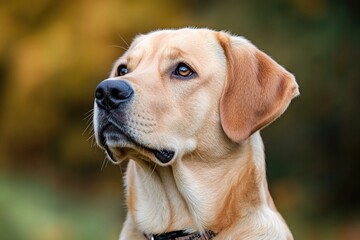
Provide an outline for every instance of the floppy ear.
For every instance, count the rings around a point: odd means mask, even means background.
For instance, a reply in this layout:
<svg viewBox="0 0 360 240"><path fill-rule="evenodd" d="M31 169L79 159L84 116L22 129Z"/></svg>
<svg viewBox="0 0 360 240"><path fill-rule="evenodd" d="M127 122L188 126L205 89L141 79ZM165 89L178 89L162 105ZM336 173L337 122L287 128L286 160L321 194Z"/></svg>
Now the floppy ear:
<svg viewBox="0 0 360 240"><path fill-rule="evenodd" d="M298 86L293 75L288 72L267 55L259 50L252 44L245 39L240 37L235 37L223 32L219 32L217 38L224 50L227 60L227 79L220 102L220 111L221 123L224 131L231 140L238 143L246 139L253 133L269 124L281 115L288 106L291 100L299 94Z"/></svg>

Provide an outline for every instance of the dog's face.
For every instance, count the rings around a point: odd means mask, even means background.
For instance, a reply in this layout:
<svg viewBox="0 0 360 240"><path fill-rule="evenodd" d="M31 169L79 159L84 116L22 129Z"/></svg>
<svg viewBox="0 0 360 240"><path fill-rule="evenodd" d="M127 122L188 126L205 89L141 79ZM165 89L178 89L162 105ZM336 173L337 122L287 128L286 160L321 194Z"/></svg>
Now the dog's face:
<svg viewBox="0 0 360 240"><path fill-rule="evenodd" d="M94 108L94 128L97 143L104 148L112 161L119 162L127 158L151 161L161 165L166 165L195 151L200 151L207 154L220 155L244 140L255 131L268 124L283 112L293 96L297 95L297 86L292 76L243 38L233 37L225 33L202 29L180 29L159 31L137 37L124 55L117 60L109 78L97 86Z"/></svg>
<svg viewBox="0 0 360 240"><path fill-rule="evenodd" d="M217 42L216 36L210 31L198 31L185 29L178 31L161 31L137 37L129 49L121 58L116 61L108 82L114 84L114 89L118 87L114 82L122 82L128 84L128 89L132 89L132 95L116 107L107 109L96 99L95 104L95 133L98 144L102 146L107 146L115 158L119 161L128 158L145 158L150 159L160 164L167 164L178 157L195 150L198 144L197 133L203 129L206 121L211 125L219 125L218 104L226 77L226 61L222 48ZM110 89L109 84L104 87L104 93Z"/></svg>

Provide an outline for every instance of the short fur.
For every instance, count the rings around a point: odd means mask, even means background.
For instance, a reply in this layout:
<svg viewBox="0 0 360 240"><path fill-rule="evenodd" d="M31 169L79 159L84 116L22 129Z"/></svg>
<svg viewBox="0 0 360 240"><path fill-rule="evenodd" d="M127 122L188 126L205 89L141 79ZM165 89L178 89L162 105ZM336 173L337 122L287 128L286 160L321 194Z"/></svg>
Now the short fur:
<svg viewBox="0 0 360 240"><path fill-rule="evenodd" d="M121 110L121 119L115 114L109 116L138 143L146 147L141 148L125 139L115 140L108 139L107 144L117 161L130 160L125 177L128 212L120 237L121 240L136 239L145 239L144 234L163 233L178 230L198 231L211 230L217 234L214 239L293 239L285 222L276 209L269 192L266 179L264 150L259 130L272 122L284 112L292 99L299 94L298 87L293 76L268 56L244 38L206 29L193 29L188 28L177 30L162 30L139 36L134 40L129 49L114 65L110 78L115 81L121 79L127 81L134 90L134 98L126 109ZM173 69L181 62L188 63L196 73L191 79L176 79L172 74ZM162 163L146 148L175 150L175 157L168 163ZM100 111L95 103L94 129L99 144L101 123L99 119ZM121 64L127 65L129 73L120 77L116 77L116 68Z"/></svg>

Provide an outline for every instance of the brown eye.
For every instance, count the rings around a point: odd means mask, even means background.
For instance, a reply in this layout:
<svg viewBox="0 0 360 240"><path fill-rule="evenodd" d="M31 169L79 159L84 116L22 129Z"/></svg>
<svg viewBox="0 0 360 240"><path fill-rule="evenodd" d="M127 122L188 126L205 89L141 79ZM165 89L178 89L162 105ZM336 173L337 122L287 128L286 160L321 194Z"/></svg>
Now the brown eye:
<svg viewBox="0 0 360 240"><path fill-rule="evenodd" d="M127 74L128 72L128 70L126 65L120 65L119 67L118 65L117 72L117 76L123 76Z"/></svg>
<svg viewBox="0 0 360 240"><path fill-rule="evenodd" d="M191 68L186 65L187 64L181 63L180 63L175 70L173 74L176 76L184 78L187 78L193 75L194 73Z"/></svg>

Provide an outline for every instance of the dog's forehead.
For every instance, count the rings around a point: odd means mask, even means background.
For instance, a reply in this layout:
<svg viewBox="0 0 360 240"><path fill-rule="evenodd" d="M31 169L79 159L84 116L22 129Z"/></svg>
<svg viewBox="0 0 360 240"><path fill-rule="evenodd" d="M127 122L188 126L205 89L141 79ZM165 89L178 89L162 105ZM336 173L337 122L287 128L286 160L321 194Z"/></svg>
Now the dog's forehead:
<svg viewBox="0 0 360 240"><path fill-rule="evenodd" d="M130 52L137 52L141 49L140 51L150 51L154 53L164 51L162 50L176 49L180 50L184 52L192 52L200 50L205 51L207 47L213 47L214 43L216 40L214 33L214 31L205 29L194 29L186 28L188 29L170 30L161 30L152 32L145 35L139 35L133 42L130 48Z"/></svg>

